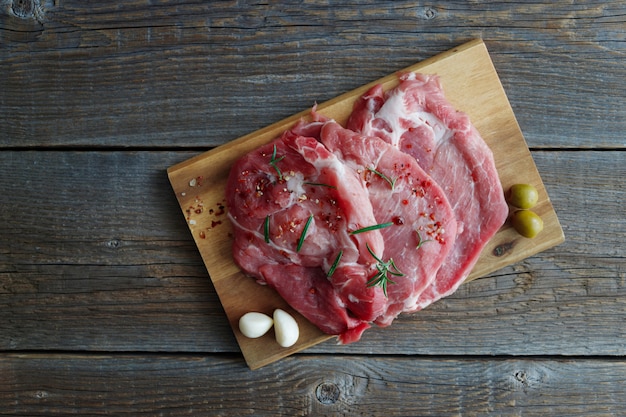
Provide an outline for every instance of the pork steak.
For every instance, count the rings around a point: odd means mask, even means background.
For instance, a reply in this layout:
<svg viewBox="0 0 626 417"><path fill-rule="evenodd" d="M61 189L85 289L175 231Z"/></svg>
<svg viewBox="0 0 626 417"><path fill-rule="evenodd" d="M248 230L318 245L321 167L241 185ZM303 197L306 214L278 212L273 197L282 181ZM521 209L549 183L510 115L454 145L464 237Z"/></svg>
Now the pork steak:
<svg viewBox="0 0 626 417"><path fill-rule="evenodd" d="M230 172L227 185L228 214L234 228L233 258L245 273L256 278L259 283L270 285L295 309L325 332L338 335L341 342L346 343L357 340L368 325L386 310L386 298L381 288L366 286L376 267L375 260L368 254L367 247L381 254L385 245L380 230L364 234L351 234L352 231L376 224L376 219L366 190L355 174L315 138L301 135L289 130L278 139L246 155L235 163Z"/></svg>
<svg viewBox="0 0 626 417"><path fill-rule="evenodd" d="M366 135L379 137L403 152L414 157L419 164L443 189L453 209L457 223L457 236L454 246L437 274L436 278L421 295L417 301L418 308L423 308L435 301L454 292L470 273L482 250L503 224L509 214L491 150L465 114L456 110L446 98L437 76L408 73L400 76L400 85L385 93L380 85L375 86L358 99L347 124L348 128Z"/></svg>
<svg viewBox="0 0 626 417"><path fill-rule="evenodd" d="M418 300L423 291L433 282L440 267L455 244L456 234L456 220L451 207L442 189L417 163L415 159L376 137L367 137L343 128L335 122L328 122L321 130L321 141L347 165L358 173L367 190L377 223L386 227L379 229L385 242L384 252L375 255L383 264L393 259L393 266L398 274L388 276L391 281L387 287L388 298L386 312L375 320L376 324L383 326L388 325L401 313L413 312L418 309Z"/></svg>

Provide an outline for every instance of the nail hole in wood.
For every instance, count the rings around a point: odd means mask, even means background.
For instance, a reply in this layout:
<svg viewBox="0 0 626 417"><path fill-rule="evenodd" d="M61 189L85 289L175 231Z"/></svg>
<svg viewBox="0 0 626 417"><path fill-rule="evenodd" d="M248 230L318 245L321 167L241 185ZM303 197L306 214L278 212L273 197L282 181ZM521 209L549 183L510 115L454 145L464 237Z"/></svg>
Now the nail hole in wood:
<svg viewBox="0 0 626 417"><path fill-rule="evenodd" d="M121 241L117 239L112 239L106 243L106 246L110 248L115 249L121 246Z"/></svg>

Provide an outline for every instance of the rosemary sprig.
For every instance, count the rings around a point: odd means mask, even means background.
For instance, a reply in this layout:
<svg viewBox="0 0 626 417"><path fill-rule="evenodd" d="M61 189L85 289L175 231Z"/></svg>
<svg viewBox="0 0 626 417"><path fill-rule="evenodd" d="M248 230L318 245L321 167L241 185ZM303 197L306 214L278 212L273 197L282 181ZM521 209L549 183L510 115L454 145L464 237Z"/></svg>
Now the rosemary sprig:
<svg viewBox="0 0 626 417"><path fill-rule="evenodd" d="M314 217L312 213L305 224L300 236L296 250L296 252L299 252L304 242L306 234L310 225L313 220Z"/></svg>
<svg viewBox="0 0 626 417"><path fill-rule="evenodd" d="M425 243L432 241L433 240L423 240L418 230L416 230L417 235L418 239L418 243L416 247L416 250L421 248L421 246Z"/></svg>
<svg viewBox="0 0 626 417"><path fill-rule="evenodd" d="M370 226L369 226L350 232L351 235L367 232L374 230L385 228L393 225L395 223L391 222L387 222L387 223L378 224Z"/></svg>
<svg viewBox="0 0 626 417"><path fill-rule="evenodd" d="M280 158L276 159L277 149L276 144L274 144L273 148L273 152L269 163L276 171L277 172L279 181L281 181L283 178L282 172L276 164L280 161L285 158L285 155L281 156Z"/></svg>
<svg viewBox="0 0 626 417"><path fill-rule="evenodd" d="M264 238L266 243L270 243L270 215L266 216L263 227L264 227Z"/></svg>
<svg viewBox="0 0 626 417"><path fill-rule="evenodd" d="M331 185L323 183L306 182L302 183L305 185L316 186L321 186L330 188L335 189L338 187Z"/></svg>
<svg viewBox="0 0 626 417"><path fill-rule="evenodd" d="M399 270L391 257L387 262L382 261L371 249L366 242L366 247L371 255L377 262L376 268L378 272L367 282L367 287L372 287L377 286L381 287L385 296L387 296L387 284L396 284L389 276L389 275L401 277L405 275Z"/></svg>
<svg viewBox="0 0 626 417"><path fill-rule="evenodd" d="M327 274L327 278L328 276L330 278L334 273L341 259L343 254L343 250L340 250L332 265Z"/></svg>
<svg viewBox="0 0 626 417"><path fill-rule="evenodd" d="M395 184L397 180L397 178L392 179L388 177L388 176L377 170L373 168L369 167L367 169L373 173L377 175L387 182L388 182L390 186L392 191L395 189Z"/></svg>

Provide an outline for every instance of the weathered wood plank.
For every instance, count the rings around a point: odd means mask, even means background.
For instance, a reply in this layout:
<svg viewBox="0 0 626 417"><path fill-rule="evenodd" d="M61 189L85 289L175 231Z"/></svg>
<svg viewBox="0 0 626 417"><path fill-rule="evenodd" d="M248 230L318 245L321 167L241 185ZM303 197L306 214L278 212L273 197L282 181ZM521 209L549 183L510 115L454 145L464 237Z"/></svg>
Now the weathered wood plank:
<svg viewBox="0 0 626 417"><path fill-rule="evenodd" d="M484 38L526 137L532 147L624 147L626 78L624 31L626 7L622 1L536 3L514 2L482 3L470 2L370 2L321 4L293 2L279 5L221 2L208 5L193 2L152 4L142 1L127 1L123 4L88 1L40 2L41 8L16 14L11 4L31 2L9 2L0 5L0 147L77 146L212 146L222 144L387 74L478 37Z"/></svg>
<svg viewBox="0 0 626 417"><path fill-rule="evenodd" d="M177 2L128 0L123 2L0 0L0 414L5 415L437 415L525 415L618 416L625 411L626 249L623 242L626 164L625 3L620 1L544 2L342 2ZM327 343L252 373L246 367L168 183L165 168L213 146L222 144L401 68L478 37L484 38L567 235L565 244L470 284L419 314L400 318L392 328L368 332L362 342L347 347Z"/></svg>
<svg viewBox="0 0 626 417"><path fill-rule="evenodd" d="M378 346L377 352L385 351L397 343L412 352L424 354L452 354L456 352L517 355L546 353L571 355L600 354L596 349L602 344L602 354L623 356L626 331L622 323L626 313L626 248L623 242L626 213L623 202L626 197L626 187L624 183L626 154L622 152L535 152L534 157L565 231L566 241L559 246L511 267L495 273L490 278L478 280L462 286L456 293L417 314L400 318L394 325L393 339L383 331L373 341L371 333L364 336L365 344L353 347ZM419 344L410 345L411 340L418 340ZM465 344L471 340L471 348Z"/></svg>
<svg viewBox="0 0 626 417"><path fill-rule="evenodd" d="M32 355L0 355L0 414L21 415L157 415L172 416L195 415L236 416L335 416L339 415L394 416L483 416L488 415L511 416L617 416L626 408L626 362L622 360L584 359L572 360L395 357L329 356L297 355L257 371L249 371L239 359L225 356L115 356L30 354Z"/></svg>
<svg viewBox="0 0 626 417"><path fill-rule="evenodd" d="M198 349L219 350L233 343L234 339L204 267L170 187L165 170L171 163L190 157L190 153L160 153L0 152L1 179L0 218L0 349L29 349L68 348L72 350L128 349L139 350ZM167 340L180 339L173 347ZM221 335L214 339L213 332Z"/></svg>
<svg viewBox="0 0 626 417"><path fill-rule="evenodd" d="M0 152L0 243L0 350L142 351L211 352L239 352L235 341L167 180L165 168L190 157L194 152L5 152ZM566 243L528 260L461 287L456 294L415 315L400 318L391 328L368 332L359 344L337 347L332 341L315 348L312 352L417 354L606 355L625 355L626 248L623 243L623 230L626 166L626 152L543 152L533 154L566 233Z"/></svg>
<svg viewBox="0 0 626 417"><path fill-rule="evenodd" d="M277 308L290 308L274 290L262 291L254 281L243 275L231 257L233 230L226 224L216 224L214 214L196 207L224 202L224 191L230 166L239 158L261 145L278 136L304 115L300 114L217 148L168 169L168 176L223 307L234 330L239 345L249 366L254 369L293 353L303 350L329 338L298 314L296 318L300 324L300 338L292 348L285 349L262 338L253 340L242 336L237 330L239 317L250 311L270 312ZM467 110L477 129L482 130L484 140L492 150L502 187L506 189L521 181L536 185L542 197L534 210L542 216L544 228L540 236L533 240L521 238L511 227L504 227L484 249L468 280L484 276L562 243L563 232L553 209L545 194L541 180L496 74L483 41L475 40L442 54L411 70L439 74L443 88L452 88L455 94L448 94L448 99L460 109ZM316 110L342 124L348 119L354 101L370 88L371 84L319 105ZM397 76L392 74L375 82L389 89L397 84ZM203 179L193 187L189 187L192 179ZM507 247L497 256L493 254L496 248ZM467 79L473 79L472 85L467 85ZM472 103L481 103L472 109Z"/></svg>

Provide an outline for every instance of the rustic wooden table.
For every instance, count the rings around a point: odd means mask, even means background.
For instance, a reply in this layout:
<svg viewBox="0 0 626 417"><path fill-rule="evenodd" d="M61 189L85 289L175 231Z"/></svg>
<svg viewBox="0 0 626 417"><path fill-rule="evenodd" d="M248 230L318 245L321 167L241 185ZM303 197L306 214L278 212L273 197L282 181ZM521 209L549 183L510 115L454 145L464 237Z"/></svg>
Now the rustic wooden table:
<svg viewBox="0 0 626 417"><path fill-rule="evenodd" d="M543 415L626 415L626 206L626 6L623 1L535 2L285 2L279 6L247 2L9 0L0 2L0 415L95 415L345 416ZM389 329L367 332L361 342L344 347L328 341L253 372L246 365L168 181L165 169L195 155L474 38L483 37L565 231L563 244L461 287L458 292L415 315L401 317Z"/></svg>

